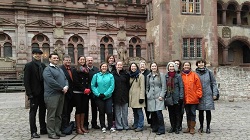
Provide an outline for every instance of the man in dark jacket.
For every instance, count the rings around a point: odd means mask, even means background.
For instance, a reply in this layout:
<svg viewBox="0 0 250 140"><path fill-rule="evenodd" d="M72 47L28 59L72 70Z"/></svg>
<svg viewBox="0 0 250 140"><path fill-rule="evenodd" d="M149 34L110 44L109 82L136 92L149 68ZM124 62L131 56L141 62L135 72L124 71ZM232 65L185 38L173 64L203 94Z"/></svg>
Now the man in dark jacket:
<svg viewBox="0 0 250 140"><path fill-rule="evenodd" d="M142 60L141 60L139 64L140 70L140 72L144 75L145 83L145 88L146 86L147 76L150 72L146 67L146 61ZM144 108L147 119L148 124L151 124L151 120L150 113L151 112L147 111L147 98L145 98L146 107ZM147 97L146 93L146 89L145 92L145 97Z"/></svg>
<svg viewBox="0 0 250 140"><path fill-rule="evenodd" d="M65 94L63 110L62 115L62 123L61 128L63 134L64 132L64 131L69 125L71 113L73 109L73 91L73 77L72 75L73 71L71 65L71 57L69 55L65 55L64 57L63 55L63 65L60 67L63 71L68 81L69 87L69 88L66 94ZM66 132L65 133L66 135Z"/></svg>
<svg viewBox="0 0 250 140"><path fill-rule="evenodd" d="M100 129L100 128L97 124L97 107L95 102L95 98L92 92L91 92L89 96L89 97L91 100L92 120L91 119L92 128L96 129ZM93 66L93 57L86 57L86 63L89 70L89 79L90 77L89 82L90 80L89 85L90 88L91 81L93 77L93 75L99 72L99 69L97 67ZM85 113L87 117L85 117L84 124L85 122L84 126L88 129L88 124L89 126L88 120L88 116L89 110L86 110L86 113Z"/></svg>
<svg viewBox="0 0 250 140"><path fill-rule="evenodd" d="M43 53L42 51L38 49L34 49L32 52L33 56L33 60L25 65L24 72L24 84L27 96L30 101L29 124L30 123L31 138L39 138L41 137L37 134L36 119L36 115L38 107L39 107L39 116L40 130L40 134L47 134L45 119L46 109L44 101L44 87L43 78L42 74L45 67L46 67L44 63L41 62L41 57Z"/></svg>

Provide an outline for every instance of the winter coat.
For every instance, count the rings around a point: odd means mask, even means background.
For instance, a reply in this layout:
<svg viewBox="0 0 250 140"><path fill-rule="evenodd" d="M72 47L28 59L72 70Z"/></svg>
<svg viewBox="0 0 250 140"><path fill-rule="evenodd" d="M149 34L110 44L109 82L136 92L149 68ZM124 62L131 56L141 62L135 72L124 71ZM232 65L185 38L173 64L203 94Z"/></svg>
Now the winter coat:
<svg viewBox="0 0 250 140"><path fill-rule="evenodd" d="M178 102L181 98L182 100L184 96L184 88L182 78L180 74L176 73L174 77L174 90L172 94L173 103L176 104L178 104ZM166 74L166 83L167 81L169 77L169 76L170 75Z"/></svg>
<svg viewBox="0 0 250 140"><path fill-rule="evenodd" d="M138 78L131 78L130 76L130 84L131 86L129 92L129 107L136 108L140 108L145 107L145 101L142 104L139 103L139 99L143 99L145 100L145 88L144 76L141 74L139 74Z"/></svg>
<svg viewBox="0 0 250 140"><path fill-rule="evenodd" d="M166 82L164 74L160 73L160 75L154 76L153 76L151 72L147 77L146 87L147 103L147 111L152 112L160 110L164 110L165 108L164 104L164 100L161 100L160 102L159 97L165 98L164 97L164 96L166 92Z"/></svg>
<svg viewBox="0 0 250 140"><path fill-rule="evenodd" d="M113 98L113 103L116 104L122 105L128 103L129 99L129 87L130 89L129 80L130 78L128 73L124 70L121 70L118 75L117 71L113 71L113 74L115 82L115 86L114 91L112 96Z"/></svg>
<svg viewBox="0 0 250 140"><path fill-rule="evenodd" d="M212 72L206 68L205 71L205 73L201 73L200 71L196 70L196 72L200 78L200 79L202 86L202 97L198 106L198 110L213 110L215 109L214 104L213 96L217 96L217 90L213 88L217 88L216 81ZM215 91L214 93L212 92ZM209 74L210 72L210 76ZM211 76L211 80L210 78Z"/></svg>
<svg viewBox="0 0 250 140"><path fill-rule="evenodd" d="M191 71L187 74L186 75L183 71L182 73L182 77L184 86L184 103L187 104L199 104L199 100L202 96L202 86L198 75L194 72Z"/></svg>
<svg viewBox="0 0 250 140"><path fill-rule="evenodd" d="M95 74L92 79L91 84L91 88L93 92L96 97L99 97L100 94L104 94L105 96L106 97L102 100L105 100L111 97L114 90L114 78L112 74L108 72L105 73L99 72Z"/></svg>

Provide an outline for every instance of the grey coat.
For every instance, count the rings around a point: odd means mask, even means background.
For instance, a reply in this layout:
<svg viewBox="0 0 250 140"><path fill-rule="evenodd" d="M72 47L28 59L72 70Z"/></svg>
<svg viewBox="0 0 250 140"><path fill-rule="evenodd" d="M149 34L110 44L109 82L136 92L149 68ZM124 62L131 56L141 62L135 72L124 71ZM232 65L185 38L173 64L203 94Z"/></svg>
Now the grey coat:
<svg viewBox="0 0 250 140"><path fill-rule="evenodd" d="M159 75L155 76L151 75L153 74L151 72L148 76L147 74L146 90L147 100L147 111L152 112L160 110L164 110L165 108L164 104L164 100L160 101L159 98L160 97L164 98L164 97L166 90L166 82L165 77L161 72L160 74L160 78Z"/></svg>
<svg viewBox="0 0 250 140"><path fill-rule="evenodd" d="M172 94L173 103L176 104L178 104L180 99L183 100L184 94L184 87L181 75L177 73L176 73L174 77L174 90ZM166 83L169 77L168 73L167 75L166 73Z"/></svg>
<svg viewBox="0 0 250 140"><path fill-rule="evenodd" d="M198 110L213 110L215 109L214 104L213 96L216 96L218 94L216 88L217 88L216 81L212 72L206 68L205 73L201 73L201 72L196 70L196 72L198 75L200 79L202 86L202 97L198 106ZM210 77L209 75L210 72ZM212 92L215 91L214 93ZM211 76L211 80L210 78Z"/></svg>

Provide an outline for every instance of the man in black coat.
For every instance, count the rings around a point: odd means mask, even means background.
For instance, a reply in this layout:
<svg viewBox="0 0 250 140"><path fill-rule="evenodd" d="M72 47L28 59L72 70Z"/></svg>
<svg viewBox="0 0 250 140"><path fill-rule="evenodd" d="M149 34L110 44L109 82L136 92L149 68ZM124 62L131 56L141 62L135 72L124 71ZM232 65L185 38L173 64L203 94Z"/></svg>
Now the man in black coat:
<svg viewBox="0 0 250 140"><path fill-rule="evenodd" d="M147 76L150 72L146 67L146 62L143 60L141 60L139 64L140 68L140 72L144 75L145 83L145 89L146 87ZM147 98L145 98L146 107L144 108L147 119L148 124L151 124L151 120L150 113L151 112L147 111ZM145 97L147 97L146 93L146 89L145 92Z"/></svg>
<svg viewBox="0 0 250 140"><path fill-rule="evenodd" d="M96 129L100 129L100 128L97 124L97 107L95 102L95 98L92 92L91 92L89 96L90 100L91 98L91 104L92 116L91 125L92 123L92 128ZM99 69L97 67L93 66L93 57L86 57L86 63L89 70L89 76L90 80L89 85L91 84L91 81L93 77L93 75L99 72ZM86 110L86 113L85 113L87 117L85 117L84 123L85 123L84 125L87 129L88 127L88 116L89 110Z"/></svg>
<svg viewBox="0 0 250 140"><path fill-rule="evenodd" d="M29 124L30 123L31 138L39 138L41 137L37 134L36 119L36 115L38 107L39 107L39 116L40 130L40 134L47 134L46 125L45 121L46 109L44 99L44 82L42 74L45 67L46 67L44 63L41 62L41 57L43 53L42 51L38 49L34 49L32 52L33 58L33 60L25 65L24 72L24 84L27 96L30 101Z"/></svg>
<svg viewBox="0 0 250 140"><path fill-rule="evenodd" d="M63 70L63 71L68 81L69 87L69 88L66 94L65 93L64 104L62 115L62 120L61 129L62 133L63 133L67 134L68 133L63 131L69 126L71 113L73 109L73 100L72 102L73 96L73 77L72 75L73 71L71 65L71 57L69 55L65 55L64 57L63 55L63 65L59 67Z"/></svg>

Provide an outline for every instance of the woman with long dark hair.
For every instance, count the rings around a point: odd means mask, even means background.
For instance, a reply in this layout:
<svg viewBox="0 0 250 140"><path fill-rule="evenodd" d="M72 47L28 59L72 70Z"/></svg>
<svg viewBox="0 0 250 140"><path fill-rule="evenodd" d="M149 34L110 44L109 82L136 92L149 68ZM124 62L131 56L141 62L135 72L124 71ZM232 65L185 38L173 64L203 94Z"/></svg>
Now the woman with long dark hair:
<svg viewBox="0 0 250 140"><path fill-rule="evenodd" d="M152 128L152 132L156 132L157 135L165 134L165 127L164 120L162 112L165 108L164 103L164 97L166 90L166 82L164 74L159 72L157 64L154 62L150 64L150 71L151 71L147 76L146 88L147 102L147 111L149 111L151 113L152 123L151 122Z"/></svg>
<svg viewBox="0 0 250 140"><path fill-rule="evenodd" d="M86 66L86 58L83 56L79 56L78 59L78 64L74 70L73 71L73 86L74 84L73 91L73 97L76 108L75 116L76 126L77 127L76 132L79 134L89 133L88 132L84 127L84 119L85 115L88 105L88 96L90 93L90 88L88 83L90 82L89 79L89 72L87 67ZM88 117L87 115L86 117Z"/></svg>

